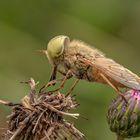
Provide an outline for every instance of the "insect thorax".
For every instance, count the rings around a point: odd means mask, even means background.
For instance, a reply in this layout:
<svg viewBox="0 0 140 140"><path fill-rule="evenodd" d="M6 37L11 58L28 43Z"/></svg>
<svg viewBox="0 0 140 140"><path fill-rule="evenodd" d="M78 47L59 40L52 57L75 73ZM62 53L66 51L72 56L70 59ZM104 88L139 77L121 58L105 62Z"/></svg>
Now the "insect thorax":
<svg viewBox="0 0 140 140"><path fill-rule="evenodd" d="M56 62L58 67L58 71L63 74L65 75L68 71L69 70L71 70L73 76L79 79L84 79L88 81L94 81L94 76L90 74L94 73L93 72L93 68L90 66L88 66L84 64L80 61L76 55L68 55L66 54L58 60Z"/></svg>

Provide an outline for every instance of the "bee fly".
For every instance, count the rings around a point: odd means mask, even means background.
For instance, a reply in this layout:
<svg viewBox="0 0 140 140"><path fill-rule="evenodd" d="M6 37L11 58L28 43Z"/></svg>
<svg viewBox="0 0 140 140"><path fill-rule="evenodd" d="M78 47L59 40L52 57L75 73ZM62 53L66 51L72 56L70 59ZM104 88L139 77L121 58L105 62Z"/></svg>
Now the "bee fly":
<svg viewBox="0 0 140 140"><path fill-rule="evenodd" d="M50 80L52 80L56 79L56 73L58 72L65 76L65 80L63 82L69 77L75 76L78 79L83 79L87 81L93 82L97 82L110 85L112 88L116 90L118 94L122 95L120 89L121 88L128 88L138 90L140 90L140 78L135 74L121 65L117 63L113 60L109 58L108 58L101 52L97 49L83 42L78 40L74 40L70 41L69 37L62 35L55 37L49 41L47 49L42 51L46 54L49 61L53 67L53 69L52 74Z"/></svg>

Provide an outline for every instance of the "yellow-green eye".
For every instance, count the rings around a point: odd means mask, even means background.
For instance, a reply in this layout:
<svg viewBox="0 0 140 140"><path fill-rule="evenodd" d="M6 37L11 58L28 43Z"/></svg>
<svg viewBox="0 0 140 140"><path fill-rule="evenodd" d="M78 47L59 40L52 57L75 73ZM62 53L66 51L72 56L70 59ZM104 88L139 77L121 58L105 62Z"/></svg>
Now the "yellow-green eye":
<svg viewBox="0 0 140 140"><path fill-rule="evenodd" d="M69 37L65 36L60 35L62 36L57 36L50 40L48 44L47 51L48 54L50 58L53 58L51 59L59 57L63 54L64 48L68 41L69 43L69 40L70 42Z"/></svg>

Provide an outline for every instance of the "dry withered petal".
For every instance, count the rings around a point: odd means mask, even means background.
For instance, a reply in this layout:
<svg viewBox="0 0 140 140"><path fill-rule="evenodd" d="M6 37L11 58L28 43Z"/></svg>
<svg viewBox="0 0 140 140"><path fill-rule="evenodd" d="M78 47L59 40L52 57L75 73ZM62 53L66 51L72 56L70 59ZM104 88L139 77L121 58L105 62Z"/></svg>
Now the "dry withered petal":
<svg viewBox="0 0 140 140"><path fill-rule="evenodd" d="M130 90L125 93L124 92L124 96L126 100L129 103L127 103L119 96L114 99L109 107L107 117L108 123L110 127L111 131L115 132L118 136L122 136L124 138L139 137L140 135L140 91L132 90Z"/></svg>
<svg viewBox="0 0 140 140"><path fill-rule="evenodd" d="M12 106L12 112L8 117L8 129L3 136L3 140L70 140L68 139L75 140L80 140L84 139L84 134L82 134L79 130L75 128L73 124L64 119L64 116L69 116L74 118L78 118L79 114L77 113L69 113L69 111L76 108L78 104L72 96L66 96L58 91L56 92L45 92L38 94L35 89L35 83L33 79L30 80L31 91L30 95L26 96L22 99L20 104L13 104L10 102L5 102L0 100L0 103L5 105Z"/></svg>

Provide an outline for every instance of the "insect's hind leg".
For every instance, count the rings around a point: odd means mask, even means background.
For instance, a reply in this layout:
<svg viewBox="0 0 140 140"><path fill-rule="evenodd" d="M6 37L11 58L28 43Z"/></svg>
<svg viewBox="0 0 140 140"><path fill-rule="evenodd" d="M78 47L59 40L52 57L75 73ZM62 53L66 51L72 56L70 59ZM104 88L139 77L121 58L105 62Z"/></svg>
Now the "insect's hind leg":
<svg viewBox="0 0 140 140"><path fill-rule="evenodd" d="M100 73L100 76L113 88L122 98L126 103L128 103L126 99L122 93L120 91L108 78L102 73Z"/></svg>

